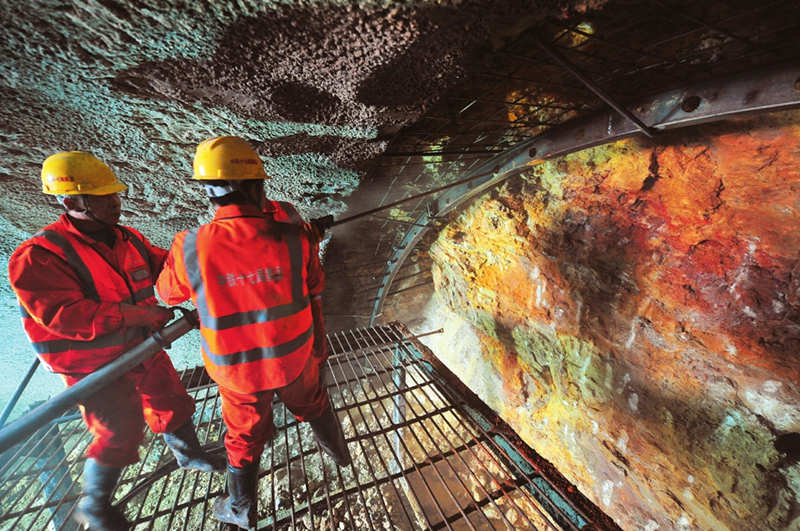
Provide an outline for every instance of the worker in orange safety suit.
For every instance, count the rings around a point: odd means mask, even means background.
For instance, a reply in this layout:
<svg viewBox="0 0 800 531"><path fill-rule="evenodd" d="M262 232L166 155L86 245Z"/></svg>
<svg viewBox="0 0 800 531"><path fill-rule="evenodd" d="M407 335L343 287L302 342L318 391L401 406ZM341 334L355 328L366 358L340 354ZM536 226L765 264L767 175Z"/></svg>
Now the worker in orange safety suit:
<svg viewBox="0 0 800 531"><path fill-rule="evenodd" d="M263 211L273 217L274 221L281 223L289 223L303 227L307 234L312 247L312 254L319 256L319 244L323 240L325 233L333 224L333 216L331 215L305 222L295 207L291 203L282 201L267 200ZM328 357L325 325L321 310L321 302L317 301L311 303L319 306L319 311L312 311L315 337L314 353L320 364L324 364Z"/></svg>
<svg viewBox="0 0 800 531"><path fill-rule="evenodd" d="M214 512L220 521L247 529L256 526L258 473L261 455L273 432L272 400L275 393L300 422L308 422L323 450L341 467L352 462L339 421L329 402L327 391L319 382L320 364L326 338L316 332L313 322L322 321L320 294L324 285L324 275L313 242L303 226L276 221L266 198L263 183L268 178L258 155L241 137L217 137L199 144L194 161L194 179L201 180L216 211L212 222L176 235L169 258L157 282L158 293L167 304L176 304L191 298L197 307L200 320L202 354L208 374L218 383L223 415L228 431L224 440L228 454L228 496L215 499Z"/></svg>
<svg viewBox="0 0 800 531"><path fill-rule="evenodd" d="M146 339L152 331L162 329L173 316L173 310L158 306L153 287L168 252L152 245L136 230L118 225L122 207L118 193L127 189L106 165L86 152L69 152L50 156L42 166L43 193L56 195L67 212L18 247L9 261L9 280L19 300L25 330L44 368L61 375L69 387ZM84 474L84 495L74 517L97 531L129 530L129 524L110 499L123 467L138 462L144 422L163 437L182 468L221 473L226 467L226 458L206 453L199 444L192 420L195 407L166 353L161 351L80 404L84 421L94 437L88 448Z"/></svg>

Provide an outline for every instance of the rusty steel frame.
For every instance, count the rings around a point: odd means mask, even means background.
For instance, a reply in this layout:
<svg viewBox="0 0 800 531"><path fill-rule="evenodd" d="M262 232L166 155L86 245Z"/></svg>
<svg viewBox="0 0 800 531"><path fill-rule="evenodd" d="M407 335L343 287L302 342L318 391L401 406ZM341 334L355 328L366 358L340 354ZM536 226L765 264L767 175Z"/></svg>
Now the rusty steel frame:
<svg viewBox="0 0 800 531"><path fill-rule="evenodd" d="M501 155L492 158L463 175L464 184L453 188L442 194L436 201L433 215L426 211L419 215L414 222L417 226L407 231L399 244L389 257L375 297L370 325L374 325L381 314L392 284L399 269L425 234L436 217L447 213L468 200L491 189L517 173L546 160L627 138L640 134L636 126L613 111L603 111L587 117L570 121L514 146ZM657 131L664 131L747 115L800 108L800 59L768 68L711 81L704 82L673 90L629 104L630 108L651 128ZM469 179L486 171L493 174L474 180Z"/></svg>

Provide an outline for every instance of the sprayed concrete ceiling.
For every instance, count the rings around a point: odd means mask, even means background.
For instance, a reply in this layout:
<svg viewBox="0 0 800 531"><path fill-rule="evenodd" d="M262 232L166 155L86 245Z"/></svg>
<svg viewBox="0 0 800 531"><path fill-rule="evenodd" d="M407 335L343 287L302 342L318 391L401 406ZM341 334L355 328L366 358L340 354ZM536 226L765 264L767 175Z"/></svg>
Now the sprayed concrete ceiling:
<svg viewBox="0 0 800 531"><path fill-rule="evenodd" d="M448 2L232 2L228 3L88 0L84 1L1 2L0 15L5 22L0 44L2 52L0 130L3 154L0 168L3 196L0 214L14 226L31 233L54 217L53 203L37 194L41 161L54 152L78 149L92 152L108 163L131 188L125 202L125 222L142 227L157 242L167 245L173 233L208 218L205 199L188 183L194 146L207 137L226 134L247 137L264 157L273 197L294 201L308 216L344 212L343 198L356 192L366 162L385 150L389 134L415 121L457 81L465 77L517 23L527 25L556 8L556 1Z"/></svg>

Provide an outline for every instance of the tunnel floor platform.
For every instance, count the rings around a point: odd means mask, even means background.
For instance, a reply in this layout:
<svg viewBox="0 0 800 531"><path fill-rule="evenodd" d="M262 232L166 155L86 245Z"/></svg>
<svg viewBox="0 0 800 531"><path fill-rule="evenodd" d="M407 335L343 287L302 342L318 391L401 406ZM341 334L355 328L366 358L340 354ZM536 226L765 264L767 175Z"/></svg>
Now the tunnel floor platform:
<svg viewBox="0 0 800 531"><path fill-rule="evenodd" d="M339 469L320 450L308 424L298 422L278 400L274 404L276 432L262 457L259 479L258 530L556 530L602 529L574 499L574 489L552 481L530 457L532 451L499 427L503 422L481 410L431 360L429 351L399 322L328 335L330 355L325 379L333 405L341 421L354 464ZM81 491L84 451L91 438L75 409L43 429L27 441L0 457L0 531L78 531L71 516ZM125 469L114 494L114 503L122 507L134 530L232 530L215 519L212 508L215 498L225 493L225 474L206 474L178 469L162 438L147 430L140 462ZM221 442L224 428L216 385L201 366L183 371L182 378L197 405L195 416L200 441L211 451L224 452Z"/></svg>

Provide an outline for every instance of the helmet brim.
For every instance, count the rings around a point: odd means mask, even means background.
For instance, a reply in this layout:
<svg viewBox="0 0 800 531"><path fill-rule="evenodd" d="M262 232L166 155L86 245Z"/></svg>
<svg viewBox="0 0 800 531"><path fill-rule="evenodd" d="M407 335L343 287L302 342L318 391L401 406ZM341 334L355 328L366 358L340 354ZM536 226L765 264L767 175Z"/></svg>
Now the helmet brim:
<svg viewBox="0 0 800 531"><path fill-rule="evenodd" d="M65 192L54 192L46 190L42 191L46 194L51 195L62 195L66 196L75 195L93 195L98 196L109 195L127 190L129 186L118 182L109 185L91 189Z"/></svg>

